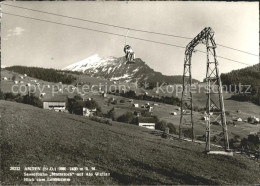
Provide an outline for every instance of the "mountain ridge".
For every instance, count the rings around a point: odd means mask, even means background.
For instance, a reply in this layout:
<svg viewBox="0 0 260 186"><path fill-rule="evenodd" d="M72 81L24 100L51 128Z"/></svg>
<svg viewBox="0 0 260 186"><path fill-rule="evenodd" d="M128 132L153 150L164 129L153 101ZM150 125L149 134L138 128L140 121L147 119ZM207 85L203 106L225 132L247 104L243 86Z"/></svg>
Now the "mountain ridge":
<svg viewBox="0 0 260 186"><path fill-rule="evenodd" d="M118 57L120 58L111 57L101 58L96 54L89 57L78 62L72 64L64 68L63 70L77 71L82 72L93 77L101 77L112 80L122 80L128 82L137 82L135 81L144 82L174 83L181 84L182 82L182 75L170 76L164 75L160 72L156 71L147 65L142 59L138 58L135 59L135 64L126 64L125 57ZM193 79L194 82L200 82L197 80Z"/></svg>

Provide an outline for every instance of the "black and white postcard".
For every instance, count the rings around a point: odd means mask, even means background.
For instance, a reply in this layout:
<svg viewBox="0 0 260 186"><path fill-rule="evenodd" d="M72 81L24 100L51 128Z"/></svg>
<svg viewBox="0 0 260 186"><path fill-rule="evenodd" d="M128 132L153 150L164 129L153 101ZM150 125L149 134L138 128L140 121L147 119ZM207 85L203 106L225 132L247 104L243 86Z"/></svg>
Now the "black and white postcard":
<svg viewBox="0 0 260 186"><path fill-rule="evenodd" d="M177 1L1 1L1 5L0 118L0 150L1 156L0 185L255 185L260 184L260 125L259 20L259 2Z"/></svg>

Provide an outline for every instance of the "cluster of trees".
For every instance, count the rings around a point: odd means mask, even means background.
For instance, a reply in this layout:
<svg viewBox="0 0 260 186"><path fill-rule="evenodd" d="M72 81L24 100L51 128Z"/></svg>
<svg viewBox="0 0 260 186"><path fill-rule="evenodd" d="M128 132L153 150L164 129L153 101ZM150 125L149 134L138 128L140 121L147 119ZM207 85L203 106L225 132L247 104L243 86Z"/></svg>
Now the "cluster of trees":
<svg viewBox="0 0 260 186"><path fill-rule="evenodd" d="M121 92L121 94L118 90L115 94L117 95L121 95L120 96L132 99L143 100L158 102L164 103L172 105L180 105L180 99L172 96L171 97L167 96L155 97L147 95L143 94L145 95L136 95L136 93L134 91L130 90L126 92ZM112 93L110 92L110 94L114 94Z"/></svg>
<svg viewBox="0 0 260 186"><path fill-rule="evenodd" d="M118 122L122 122L130 124L137 124L137 117L131 112L126 112L126 113L118 117L117 120Z"/></svg>
<svg viewBox="0 0 260 186"><path fill-rule="evenodd" d="M65 73L61 73L60 71L53 69L48 69L36 67L15 66L10 66L12 67L6 67L7 70L15 72L21 74L26 74L31 77L39 79L46 81L53 82L58 83L56 82L61 82L66 84L70 84L77 79L73 76Z"/></svg>
<svg viewBox="0 0 260 186"><path fill-rule="evenodd" d="M77 95L72 98L68 98L67 103L67 107L69 112L73 114L79 115L83 115L83 107L85 107L89 109L97 109L96 115L98 116L102 116L101 108L100 107L96 101L92 99L91 100L83 101L83 99L79 96Z"/></svg>
<svg viewBox="0 0 260 186"><path fill-rule="evenodd" d="M260 150L260 140L258 136L259 135L255 135L251 134L250 136L249 134L247 138L244 138L241 140L240 147L242 149L256 151L256 150ZM231 141L231 145L232 143L234 141Z"/></svg>
<svg viewBox="0 0 260 186"><path fill-rule="evenodd" d="M235 70L229 73L223 74L221 74L221 76L222 84L227 86L229 92L230 91L231 91L235 93L231 98L232 99L240 101L250 101L258 105L260 105L260 101L259 82L260 77L259 68L259 64L253 66L238 70ZM248 91L249 93L245 93L246 89L247 90L248 86L240 86L242 85L250 85L250 89Z"/></svg>
<svg viewBox="0 0 260 186"><path fill-rule="evenodd" d="M37 97L33 94L32 93L29 95L24 95L24 96L20 94L6 93L0 92L0 98L1 100L14 101L20 103L28 104L34 106L41 108L42 108L42 101Z"/></svg>
<svg viewBox="0 0 260 186"><path fill-rule="evenodd" d="M177 130L175 126L171 123L168 123L163 120L159 120L155 115L154 119L155 118L156 121L157 119L155 126L156 129L163 131L165 131L166 128L169 128L169 133L172 134L177 134Z"/></svg>

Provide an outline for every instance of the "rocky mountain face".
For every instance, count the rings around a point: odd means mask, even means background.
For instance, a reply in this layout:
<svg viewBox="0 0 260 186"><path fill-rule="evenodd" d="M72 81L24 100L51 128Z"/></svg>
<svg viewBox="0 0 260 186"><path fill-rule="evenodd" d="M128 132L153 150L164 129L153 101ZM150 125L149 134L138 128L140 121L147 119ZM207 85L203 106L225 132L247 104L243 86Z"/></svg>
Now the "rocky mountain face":
<svg viewBox="0 0 260 186"><path fill-rule="evenodd" d="M112 80L117 80L129 82L149 82L182 83L182 76L167 76L155 71L151 68L143 61L139 58L135 59L135 64L126 64L125 57L116 58L114 57L101 58L96 54L76 63L70 65L62 70L78 71L83 72L88 75L94 77L101 77Z"/></svg>

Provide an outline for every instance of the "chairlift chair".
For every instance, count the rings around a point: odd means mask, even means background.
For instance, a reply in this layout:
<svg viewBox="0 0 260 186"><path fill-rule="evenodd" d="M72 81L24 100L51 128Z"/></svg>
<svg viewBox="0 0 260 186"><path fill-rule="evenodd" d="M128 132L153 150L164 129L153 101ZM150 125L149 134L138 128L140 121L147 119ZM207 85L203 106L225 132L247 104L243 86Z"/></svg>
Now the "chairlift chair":
<svg viewBox="0 0 260 186"><path fill-rule="evenodd" d="M125 45L124 50L126 57L125 55L126 59L126 64L135 64L135 55L130 45L127 44L127 37L129 32L129 28L128 30L125 38Z"/></svg>

